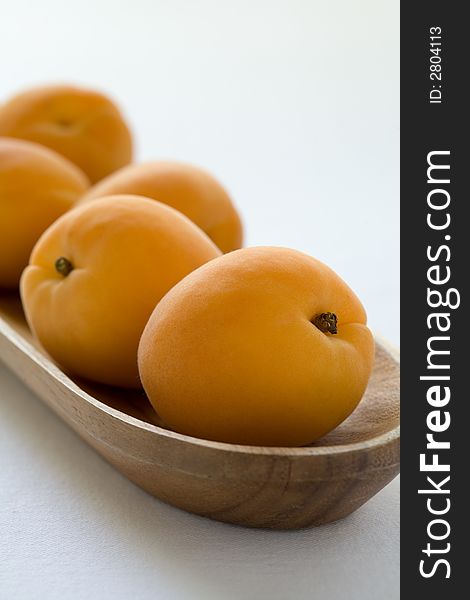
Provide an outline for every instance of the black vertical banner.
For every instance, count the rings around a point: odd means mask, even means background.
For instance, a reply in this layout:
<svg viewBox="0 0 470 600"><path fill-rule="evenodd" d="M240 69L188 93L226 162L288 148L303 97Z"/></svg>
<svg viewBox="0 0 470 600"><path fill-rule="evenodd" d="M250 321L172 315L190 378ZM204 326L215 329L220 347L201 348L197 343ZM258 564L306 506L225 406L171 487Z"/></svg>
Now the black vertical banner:
<svg viewBox="0 0 470 600"><path fill-rule="evenodd" d="M470 131L470 104L464 91L469 88L469 28L464 15L465 3L429 0L425 2L403 2L401 6L401 212L402 330L402 411L401 582L403 598L445 598L449 600L468 596L466 585L469 575L467 537L469 533L470 483L468 463L470 459L470 396L465 379L470 376L469 320L466 314L470 268L470 194L464 183L470 170L470 151L467 141Z"/></svg>

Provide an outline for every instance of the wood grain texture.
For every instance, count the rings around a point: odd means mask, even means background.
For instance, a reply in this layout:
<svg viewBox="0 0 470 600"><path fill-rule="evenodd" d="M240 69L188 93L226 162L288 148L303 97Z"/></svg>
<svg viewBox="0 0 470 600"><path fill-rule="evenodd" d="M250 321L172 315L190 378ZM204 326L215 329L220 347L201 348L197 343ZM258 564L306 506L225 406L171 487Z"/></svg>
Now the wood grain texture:
<svg viewBox="0 0 470 600"><path fill-rule="evenodd" d="M193 438L164 429L143 394L89 383L70 377L60 370L34 341L26 325L18 298L4 293L0 298L0 359L88 443L129 479L156 497L182 509L221 521L254 527L290 529L319 525L340 519L353 512L389 483L399 473L399 367L397 355L381 343L377 344L375 368L367 391L357 410L335 430L311 446L300 448L269 448L231 445Z"/></svg>

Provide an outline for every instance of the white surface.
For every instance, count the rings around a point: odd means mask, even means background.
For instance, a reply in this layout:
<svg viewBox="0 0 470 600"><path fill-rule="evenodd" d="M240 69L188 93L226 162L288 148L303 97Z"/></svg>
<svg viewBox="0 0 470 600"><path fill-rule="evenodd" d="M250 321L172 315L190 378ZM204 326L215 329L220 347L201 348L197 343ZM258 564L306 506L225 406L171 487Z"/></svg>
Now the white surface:
<svg viewBox="0 0 470 600"><path fill-rule="evenodd" d="M292 246L314 255L333 266L357 292L367 308L371 326L398 344L398 234L399 2L293 0L239 1L83 0L79 2L0 0L1 98L34 83L69 81L102 88L117 98L136 132L139 159L170 157L199 163L215 173L230 190L246 221L247 243ZM398 482L392 484L349 520L317 530L289 533L251 531L215 524L160 504L131 485L98 458L2 369L0 375L0 600L23 598L206 599L398 599Z"/></svg>
<svg viewBox="0 0 470 600"><path fill-rule="evenodd" d="M346 520L316 529L293 532L276 532L246 529L217 523L188 514L159 502L132 484L101 459L20 383L0 364L0 600L81 600L87 598L99 600L270 600L379 600L398 599L398 510L398 479Z"/></svg>

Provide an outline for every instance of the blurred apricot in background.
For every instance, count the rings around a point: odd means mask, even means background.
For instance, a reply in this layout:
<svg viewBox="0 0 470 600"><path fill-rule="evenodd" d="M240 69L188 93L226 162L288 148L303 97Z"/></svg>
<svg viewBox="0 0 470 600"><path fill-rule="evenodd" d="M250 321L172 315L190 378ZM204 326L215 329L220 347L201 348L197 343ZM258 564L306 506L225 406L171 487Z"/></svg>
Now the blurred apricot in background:
<svg viewBox="0 0 470 600"><path fill-rule="evenodd" d="M88 188L89 182L85 174L75 165L52 150L34 143L16 139L0 137L0 288L18 288L21 272L28 263L29 257L34 245L44 230L60 216L72 207Z"/></svg>
<svg viewBox="0 0 470 600"><path fill-rule="evenodd" d="M96 91L70 86L44 86L30 89L12 97L0 106L0 136L7 136L36 142L57 151L80 167L93 183L99 180L132 161L132 138L129 128L117 106L106 96Z"/></svg>
<svg viewBox="0 0 470 600"><path fill-rule="evenodd" d="M142 164L130 165L109 176L91 188L83 199L84 202L112 194L129 194L140 195L160 201L180 211L201 228L224 253L241 248L243 236L241 219L225 188L211 175L204 170L195 166L175 161L154 161Z"/></svg>

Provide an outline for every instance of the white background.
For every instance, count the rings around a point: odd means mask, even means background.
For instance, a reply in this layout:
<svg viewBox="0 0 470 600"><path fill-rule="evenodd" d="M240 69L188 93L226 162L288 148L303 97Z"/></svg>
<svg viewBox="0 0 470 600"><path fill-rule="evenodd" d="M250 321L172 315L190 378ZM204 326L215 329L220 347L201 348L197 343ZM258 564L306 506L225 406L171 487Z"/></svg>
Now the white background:
<svg viewBox="0 0 470 600"><path fill-rule="evenodd" d="M284 245L303 250L332 265L357 292L367 309L371 327L398 345L399 178L399 3L374 0L323 2L316 0L260 1L158 0L0 1L0 99L35 83L71 82L103 89L118 101L136 133L138 159L175 158L207 167L228 187L244 218L247 245ZM212 523L163 505L131 485L86 447L0 366L0 600L31 598L196 599L398 599L398 482L394 482L366 506L344 522L309 531L282 533L248 530Z"/></svg>

